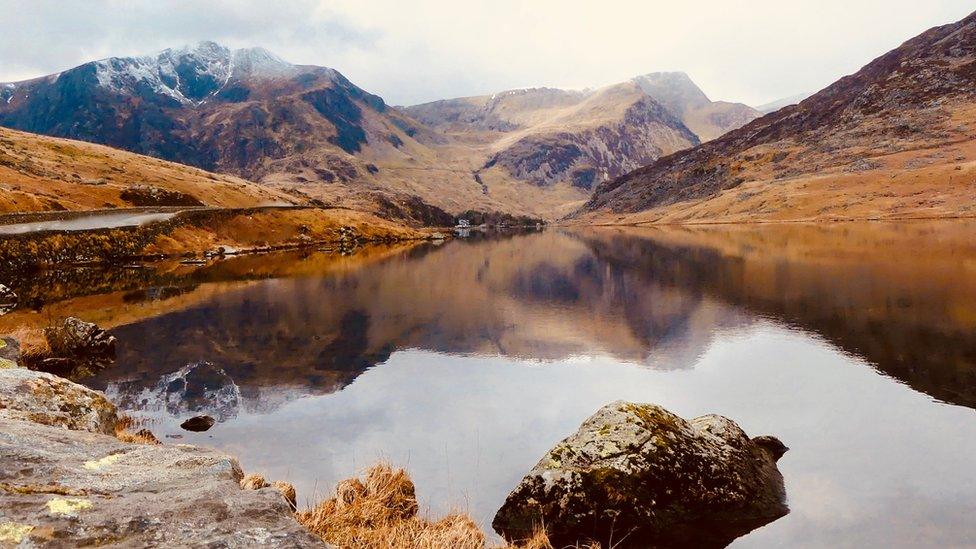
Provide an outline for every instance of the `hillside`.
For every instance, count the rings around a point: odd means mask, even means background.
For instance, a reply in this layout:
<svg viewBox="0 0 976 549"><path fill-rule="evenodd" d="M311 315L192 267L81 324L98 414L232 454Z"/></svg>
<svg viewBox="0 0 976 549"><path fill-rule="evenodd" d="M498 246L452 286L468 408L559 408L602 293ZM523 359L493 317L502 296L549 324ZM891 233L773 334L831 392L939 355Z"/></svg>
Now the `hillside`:
<svg viewBox="0 0 976 549"><path fill-rule="evenodd" d="M234 208L300 203L299 198L232 176L211 173L195 168L89 143L48 137L0 128L0 213L70 210L87 210L149 206L203 206Z"/></svg>
<svg viewBox="0 0 976 549"><path fill-rule="evenodd" d="M443 100L400 109L442 138L445 144L436 149L442 158L456 165L470 165L470 174L482 187L485 195L510 203L516 203L545 217L560 217L584 202L595 185L604 180L615 177L666 154L697 144L697 137L677 119L633 84L628 83L587 92L546 88L512 90L491 95Z"/></svg>
<svg viewBox="0 0 976 549"><path fill-rule="evenodd" d="M63 72L23 82L0 84L0 125L27 131L94 142L209 170L243 177L272 188L314 197L332 204L367 209L419 199L456 212L479 206L486 210L514 209L486 197L466 166L457 167L429 146L439 144L441 139L330 68L293 65L260 48L232 50L211 42L202 43L142 57L114 58L91 62Z"/></svg>
<svg viewBox="0 0 976 549"><path fill-rule="evenodd" d="M550 202L568 212L567 206L584 201L595 186L669 154L698 144L751 121L761 114L746 105L712 101L684 73L652 73L618 84L594 90L569 90L550 88L535 88L504 91L491 95L449 99L401 108L403 112L464 149L473 163L482 162L476 174L489 192L509 182L526 182L549 191Z"/></svg>
<svg viewBox="0 0 976 549"><path fill-rule="evenodd" d="M804 101L775 112L700 147L680 152L598 187L590 201L574 215L575 219L599 222L801 220L889 217L975 216L976 129L976 13L959 22L931 29Z"/></svg>

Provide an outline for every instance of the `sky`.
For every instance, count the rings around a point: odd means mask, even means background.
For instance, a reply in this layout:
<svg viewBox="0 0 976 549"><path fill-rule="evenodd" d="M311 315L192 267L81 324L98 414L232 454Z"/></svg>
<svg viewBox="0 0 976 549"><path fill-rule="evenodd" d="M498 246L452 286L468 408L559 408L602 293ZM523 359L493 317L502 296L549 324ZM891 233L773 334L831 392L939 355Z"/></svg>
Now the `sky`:
<svg viewBox="0 0 976 549"><path fill-rule="evenodd" d="M739 101L753 105L820 89L930 27L957 21L976 9L971 0L490 0L205 0L0 0L0 81L14 81L49 74L103 57L146 54L202 40L214 40L230 47L263 46L291 62L334 67L359 86L399 105L535 86L582 88L613 84L647 72L679 70L688 73L713 100Z"/></svg>

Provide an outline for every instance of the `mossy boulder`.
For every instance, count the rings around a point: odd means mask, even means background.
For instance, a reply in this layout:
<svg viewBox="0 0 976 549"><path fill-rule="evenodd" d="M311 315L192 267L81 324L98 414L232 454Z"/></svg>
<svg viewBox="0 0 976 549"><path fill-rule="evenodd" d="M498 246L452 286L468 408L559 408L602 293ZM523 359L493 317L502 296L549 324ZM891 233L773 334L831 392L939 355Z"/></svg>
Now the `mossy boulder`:
<svg viewBox="0 0 976 549"><path fill-rule="evenodd" d="M734 421L712 414L687 421L659 406L618 401L607 405L583 423L578 431L552 448L511 493L494 518L493 528L510 541L528 538L538 528L544 525L555 547L595 541L607 547L723 547L738 537L787 513L783 479L775 464L787 448L775 437L748 437Z"/></svg>

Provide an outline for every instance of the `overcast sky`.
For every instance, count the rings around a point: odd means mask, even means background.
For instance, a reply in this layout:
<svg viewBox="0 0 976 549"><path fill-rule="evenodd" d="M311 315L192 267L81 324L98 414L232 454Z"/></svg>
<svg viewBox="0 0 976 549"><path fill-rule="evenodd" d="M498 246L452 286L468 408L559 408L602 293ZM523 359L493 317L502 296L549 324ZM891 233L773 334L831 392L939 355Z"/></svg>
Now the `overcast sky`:
<svg viewBox="0 0 976 549"><path fill-rule="evenodd" d="M207 38L233 47L264 46L292 62L335 67L357 84L397 105L532 86L593 87L622 81L639 74L663 70L685 70L712 99L735 100L755 105L803 92L816 91L930 27L959 20L976 8L971 0L590 0L306 0L282 1L260 0L0 0L0 81L14 81L56 72L96 58L149 53Z"/></svg>

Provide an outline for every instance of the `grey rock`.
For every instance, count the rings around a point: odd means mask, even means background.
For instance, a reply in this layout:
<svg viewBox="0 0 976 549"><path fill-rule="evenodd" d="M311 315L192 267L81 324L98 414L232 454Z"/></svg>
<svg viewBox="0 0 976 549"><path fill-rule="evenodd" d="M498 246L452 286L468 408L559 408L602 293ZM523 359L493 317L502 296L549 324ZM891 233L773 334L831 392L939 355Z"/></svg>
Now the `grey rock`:
<svg viewBox="0 0 976 549"><path fill-rule="evenodd" d="M767 436L750 439L734 421L717 415L707 415L687 421L659 406L618 401L607 405L583 423L578 431L552 448L513 491L495 517L493 527L508 540L526 539L538 525L544 525L555 547L595 541L614 547L723 547L741 535L787 514L783 479L775 464L787 449L776 437Z"/></svg>
<svg viewBox="0 0 976 549"><path fill-rule="evenodd" d="M235 459L213 450L183 445L143 445L126 443L105 434L115 423L115 408L98 393L49 374L22 369L0 370L0 536L0 543L28 547L67 547L90 546L125 547L329 547L298 524L292 513L291 504L276 487L248 490L241 489L242 469Z"/></svg>
<svg viewBox="0 0 976 549"><path fill-rule="evenodd" d="M237 461L216 451L189 446L157 446L126 444L108 436L41 425L0 417L0 525L13 525L10 530L22 532L22 542L32 547L70 547L87 546L130 547L327 547L298 524L293 516L289 502L273 487L257 490L242 490L239 484L243 474Z"/></svg>
<svg viewBox="0 0 976 549"><path fill-rule="evenodd" d="M21 419L64 429L81 430L95 433L114 434L117 418L116 407L100 393L51 374L19 368L0 368L0 418Z"/></svg>

